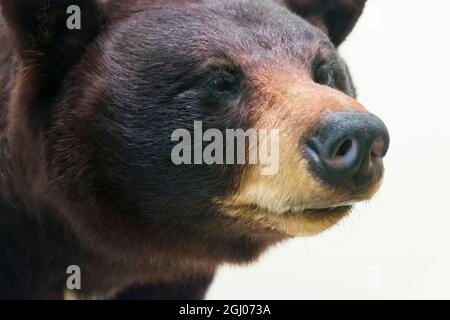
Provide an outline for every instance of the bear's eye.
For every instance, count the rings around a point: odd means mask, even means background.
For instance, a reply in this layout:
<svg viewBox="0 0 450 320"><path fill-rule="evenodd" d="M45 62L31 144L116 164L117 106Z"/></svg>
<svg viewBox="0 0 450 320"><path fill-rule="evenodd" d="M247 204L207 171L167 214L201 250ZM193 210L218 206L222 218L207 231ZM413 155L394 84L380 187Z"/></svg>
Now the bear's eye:
<svg viewBox="0 0 450 320"><path fill-rule="evenodd" d="M322 62L318 64L319 65L315 68L314 75L314 81L319 84L325 85L330 87L334 87L335 77L335 73L333 67L325 62Z"/></svg>
<svg viewBox="0 0 450 320"><path fill-rule="evenodd" d="M208 87L212 90L219 93L228 93L235 94L239 92L240 88L240 82L237 76L229 72L218 72L211 76L208 82Z"/></svg>

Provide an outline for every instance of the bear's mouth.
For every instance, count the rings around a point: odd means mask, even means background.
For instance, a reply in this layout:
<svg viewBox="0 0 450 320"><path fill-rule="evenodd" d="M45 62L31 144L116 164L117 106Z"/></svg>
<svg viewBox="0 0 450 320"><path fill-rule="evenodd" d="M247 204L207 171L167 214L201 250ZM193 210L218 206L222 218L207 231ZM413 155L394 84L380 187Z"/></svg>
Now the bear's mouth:
<svg viewBox="0 0 450 320"><path fill-rule="evenodd" d="M349 211L351 210L353 206L351 205L347 205L343 206L339 206L329 207L314 209L306 209L300 214L306 215L317 216L321 216L334 215L340 213L344 211Z"/></svg>
<svg viewBox="0 0 450 320"><path fill-rule="evenodd" d="M281 209L276 210L268 208L255 204L251 204L235 206L233 209L254 212L276 216L282 217L285 216L293 217L296 216L304 216L310 218L325 218L328 216L333 216L342 214L343 212L348 213L353 207L354 203L352 202L345 203L327 206L310 207L300 206L288 206Z"/></svg>

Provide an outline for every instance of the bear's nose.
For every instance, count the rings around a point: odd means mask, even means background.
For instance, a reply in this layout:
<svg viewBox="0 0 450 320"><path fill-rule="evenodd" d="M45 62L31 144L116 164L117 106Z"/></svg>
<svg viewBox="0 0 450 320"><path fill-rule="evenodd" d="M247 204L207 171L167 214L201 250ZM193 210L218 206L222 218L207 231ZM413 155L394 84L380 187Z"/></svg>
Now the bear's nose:
<svg viewBox="0 0 450 320"><path fill-rule="evenodd" d="M370 113L354 112L331 113L321 121L313 136L306 141L306 149L312 169L326 182L334 186L349 188L361 188L377 182L381 179L383 168L383 158L388 150L390 138L386 126L381 119Z"/></svg>

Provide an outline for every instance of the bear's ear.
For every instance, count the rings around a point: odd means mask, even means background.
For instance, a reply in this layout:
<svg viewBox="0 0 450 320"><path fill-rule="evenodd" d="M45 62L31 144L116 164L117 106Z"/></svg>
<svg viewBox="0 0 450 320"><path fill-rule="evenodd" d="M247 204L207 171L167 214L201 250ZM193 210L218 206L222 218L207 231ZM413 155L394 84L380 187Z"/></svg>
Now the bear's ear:
<svg viewBox="0 0 450 320"><path fill-rule="evenodd" d="M12 38L19 54L25 65L34 64L51 64L52 67L63 68L78 58L87 46L100 32L105 21L98 3L94 0L0 0L2 12Z"/></svg>
<svg viewBox="0 0 450 320"><path fill-rule="evenodd" d="M342 43L351 32L362 13L366 2L366 0L278 0L292 11L309 21L312 24L327 33L329 37L336 47Z"/></svg>

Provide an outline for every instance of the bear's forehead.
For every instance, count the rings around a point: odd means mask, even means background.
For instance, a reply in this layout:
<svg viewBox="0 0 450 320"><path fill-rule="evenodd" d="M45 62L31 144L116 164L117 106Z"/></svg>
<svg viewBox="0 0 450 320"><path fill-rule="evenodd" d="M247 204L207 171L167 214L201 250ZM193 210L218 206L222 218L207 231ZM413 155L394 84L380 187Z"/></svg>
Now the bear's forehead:
<svg viewBox="0 0 450 320"><path fill-rule="evenodd" d="M270 0L260 0L256 1L242 0L208 0L200 2L195 2L183 1L172 5L169 3L165 5L154 7L149 7L145 12L145 18L149 18L156 17L158 23L166 27L182 29L190 29L191 33L199 32L198 26L204 27L203 31L209 31L213 32L219 30L227 31L229 29L235 31L250 30L253 34L268 35L268 31L272 31L274 40L279 34L306 35L319 37L324 35L299 16Z"/></svg>
<svg viewBox="0 0 450 320"><path fill-rule="evenodd" d="M185 1L155 6L151 6L142 12L131 16L120 29L124 30L125 36L131 33L134 39L140 39L140 45L146 43L152 46L156 45L161 50L166 49L176 51L182 50L185 54L191 53L202 54L225 52L242 56L249 55L273 53L282 51L299 54L305 51L315 51L319 47L332 49L332 45L327 36L300 17L269 0L251 1L241 0L225 1L208 0L204 1Z"/></svg>

